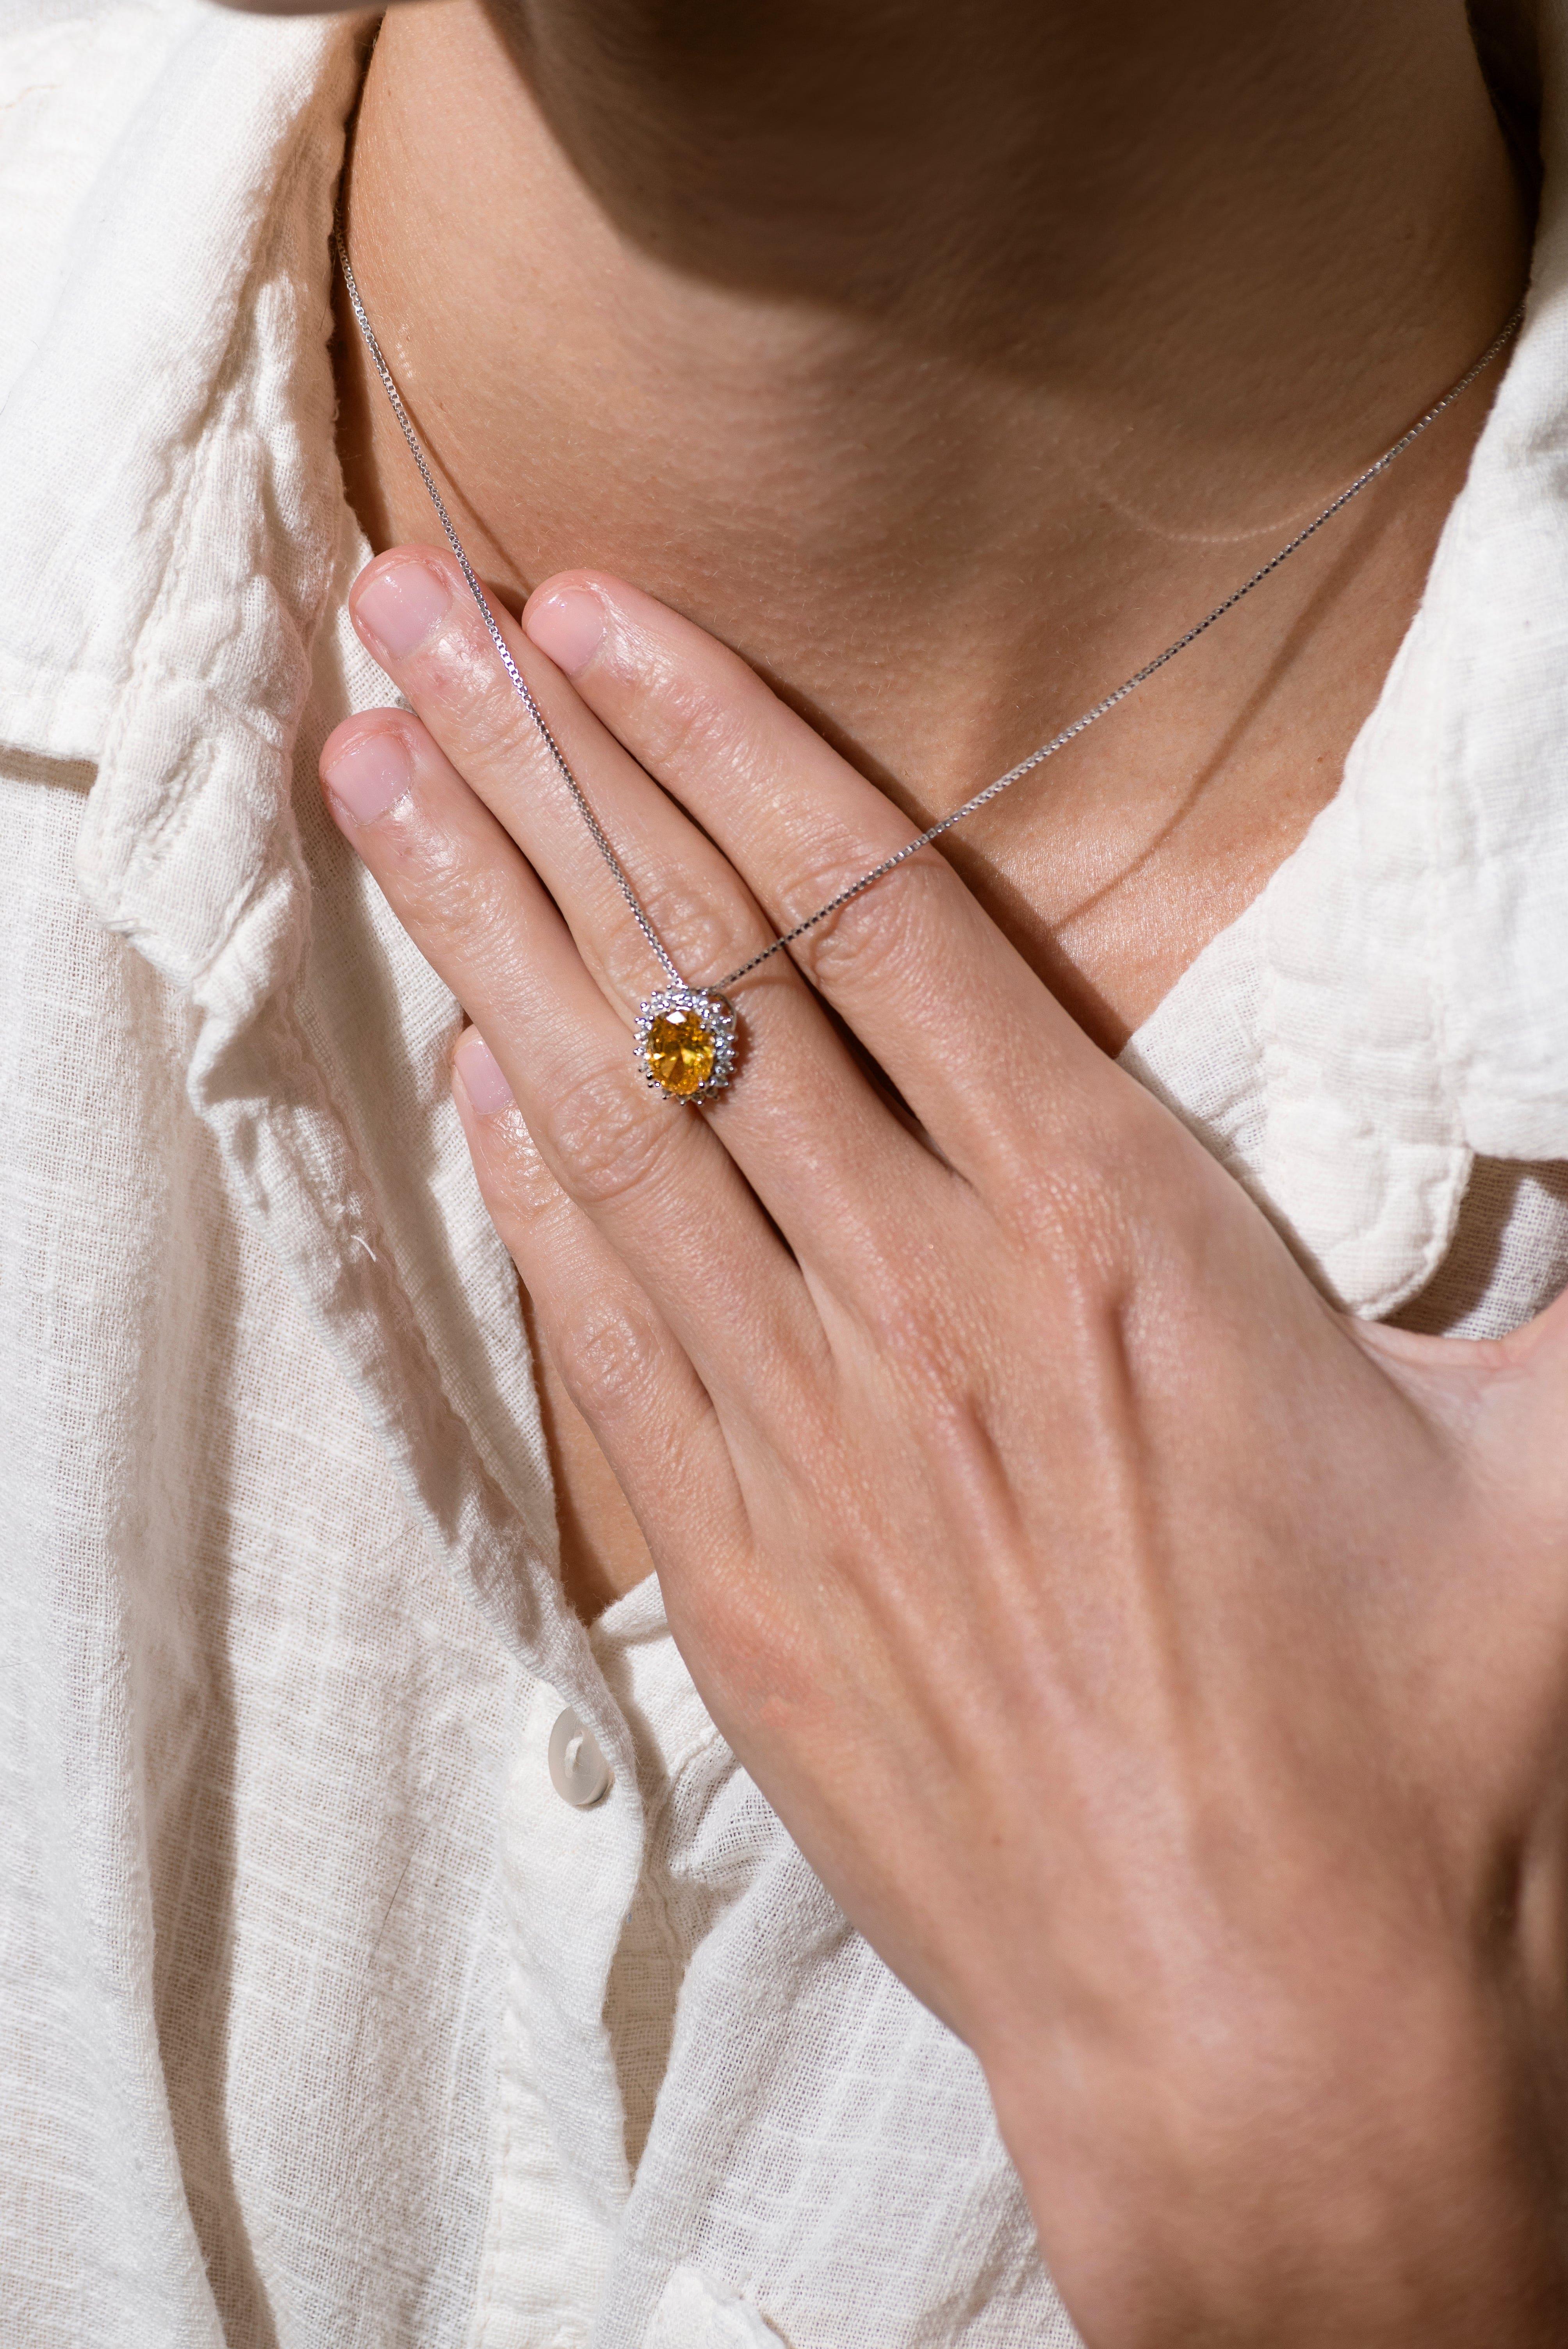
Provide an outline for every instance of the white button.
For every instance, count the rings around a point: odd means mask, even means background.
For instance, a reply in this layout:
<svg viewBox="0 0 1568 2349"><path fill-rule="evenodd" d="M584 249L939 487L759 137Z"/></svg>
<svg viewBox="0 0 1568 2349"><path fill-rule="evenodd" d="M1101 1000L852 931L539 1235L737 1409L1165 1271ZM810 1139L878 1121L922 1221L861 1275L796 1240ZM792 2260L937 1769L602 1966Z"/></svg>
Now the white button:
<svg viewBox="0 0 1568 2349"><path fill-rule="evenodd" d="M587 1808L600 1801L609 1789L613 1775L597 1742L571 1709L562 1712L552 1729L548 1751L548 1764L552 1782L557 1793L573 1807Z"/></svg>

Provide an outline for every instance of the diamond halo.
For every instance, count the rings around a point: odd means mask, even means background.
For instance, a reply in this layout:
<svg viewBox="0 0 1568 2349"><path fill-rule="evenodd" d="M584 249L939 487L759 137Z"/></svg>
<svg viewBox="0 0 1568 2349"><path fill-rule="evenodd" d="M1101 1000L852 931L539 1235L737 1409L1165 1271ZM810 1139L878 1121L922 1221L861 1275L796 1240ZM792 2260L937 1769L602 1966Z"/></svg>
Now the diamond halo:
<svg viewBox="0 0 1568 2349"><path fill-rule="evenodd" d="M634 1030L634 1050L647 1083L670 1102L701 1105L727 1086L733 1071L738 1019L731 1004L717 991L688 988L683 984L667 988L645 999L639 1008Z"/></svg>

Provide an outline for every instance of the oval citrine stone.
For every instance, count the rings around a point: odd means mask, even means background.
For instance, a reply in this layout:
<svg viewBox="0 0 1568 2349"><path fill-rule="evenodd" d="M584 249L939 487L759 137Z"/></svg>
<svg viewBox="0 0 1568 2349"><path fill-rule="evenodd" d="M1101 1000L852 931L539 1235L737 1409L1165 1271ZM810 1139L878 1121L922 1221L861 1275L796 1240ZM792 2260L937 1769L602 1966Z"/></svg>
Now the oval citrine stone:
<svg viewBox="0 0 1568 2349"><path fill-rule="evenodd" d="M644 1050L646 1066L661 1087L671 1094L683 1099L701 1091L713 1075L717 1051L716 1039L696 1011L677 1009L656 1015L648 1027Z"/></svg>

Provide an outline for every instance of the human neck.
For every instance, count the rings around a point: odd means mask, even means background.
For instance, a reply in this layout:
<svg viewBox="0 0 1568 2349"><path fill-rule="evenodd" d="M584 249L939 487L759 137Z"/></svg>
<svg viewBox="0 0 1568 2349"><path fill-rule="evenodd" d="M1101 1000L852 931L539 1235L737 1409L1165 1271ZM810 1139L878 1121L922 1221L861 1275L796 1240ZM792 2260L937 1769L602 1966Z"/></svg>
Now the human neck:
<svg viewBox="0 0 1568 2349"><path fill-rule="evenodd" d="M1463 370L1513 301L1524 267L1519 202L1455 0L1325 0L1282 11L1222 0L1088 11L1029 0L902 0L838 11L811 0L669 12L642 0L538 0L508 46L475 0L391 13L368 74L352 165L348 233L368 308L480 567L515 595L558 568L591 564L636 580L732 642L912 809L937 813L1099 697L1229 589ZM1484 393L1430 433L1360 509L1129 711L972 831L954 861L1103 1041L1118 1043L1201 943L1243 904L1326 796L1408 616L1484 408ZM345 450L352 496L377 544L440 534L352 336L344 341Z"/></svg>

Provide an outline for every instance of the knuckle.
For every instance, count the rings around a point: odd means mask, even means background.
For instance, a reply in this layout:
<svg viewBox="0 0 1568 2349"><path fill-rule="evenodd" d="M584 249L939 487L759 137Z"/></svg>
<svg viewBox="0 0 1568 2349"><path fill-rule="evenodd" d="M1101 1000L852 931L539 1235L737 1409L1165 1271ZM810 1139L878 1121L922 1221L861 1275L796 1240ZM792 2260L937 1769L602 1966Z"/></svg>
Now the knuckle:
<svg viewBox="0 0 1568 2349"><path fill-rule="evenodd" d="M675 873L641 887L642 900L653 926L686 969L706 973L721 973L756 950L758 940L756 924L745 927L732 890L716 891L710 883L701 886L694 877ZM625 992L645 992L647 956L640 936L626 939L629 977L633 982Z"/></svg>
<svg viewBox="0 0 1568 2349"><path fill-rule="evenodd" d="M455 607L457 616L426 657L420 706L429 709L432 691L449 752L456 742L482 751L487 763L518 761L526 771L552 766L539 730L501 665L480 616L465 592Z"/></svg>
<svg viewBox="0 0 1568 2349"><path fill-rule="evenodd" d="M934 851L926 849L884 875L826 917L800 941L800 951L813 979L824 991L909 988L920 982L929 964L931 924L938 914L938 899L952 885L951 871ZM866 865L836 865L812 876L811 886L826 903L859 878Z"/></svg>
<svg viewBox="0 0 1568 2349"><path fill-rule="evenodd" d="M757 1574L736 1573L732 1556L716 1556L696 1589L680 1594L674 1609L685 1651L702 1661L724 1689L726 1723L731 1733L742 1726L779 1728L790 1720L799 1722L822 1711L820 1650L783 1594Z"/></svg>
<svg viewBox="0 0 1568 2349"><path fill-rule="evenodd" d="M905 1280L879 1294L867 1318L867 1334L879 1363L893 1372L904 1392L923 1397L927 1403L948 1397L963 1386L968 1372L953 1317L944 1311L942 1299L929 1288L918 1288Z"/></svg>
<svg viewBox="0 0 1568 2349"><path fill-rule="evenodd" d="M1112 1180L1099 1180L1092 1168L1080 1165L1037 1172L1024 1200L1015 1199L1011 1221L1016 1237L1022 1242L1020 1278L1031 1278L1061 1340L1082 1345L1093 1330L1116 1321L1128 1300L1134 1278L1138 1236L1130 1226L1122 1195Z"/></svg>
<svg viewBox="0 0 1568 2349"><path fill-rule="evenodd" d="M1166 1136L1133 1102L1131 1117L1107 1112L1104 1102L1084 1105L1084 1115L1074 1123L1070 1148L1041 1138L1034 1118L998 1122L1012 1133L999 1135L992 1182L1007 1226L1036 1260L1048 1266L1064 1291L1101 1299L1123 1294L1147 1260L1156 1233L1173 1234L1180 1224L1190 1175L1179 1133Z"/></svg>
<svg viewBox="0 0 1568 2349"><path fill-rule="evenodd" d="M628 1300L600 1296L583 1300L571 1315L552 1324L549 1346L564 1385L585 1415L603 1423L623 1419L646 1408L664 1364L661 1337L648 1314Z"/></svg>
<svg viewBox="0 0 1568 2349"><path fill-rule="evenodd" d="M636 1082L629 1060L625 1071L605 1065L581 1074L570 1082L545 1112L545 1132L550 1154L570 1195L590 1211L602 1210L647 1188L658 1180L677 1134L667 1104L656 1103Z"/></svg>
<svg viewBox="0 0 1568 2349"><path fill-rule="evenodd" d="M634 924L616 918L591 943L596 967L614 996L628 1008L641 1004L655 983L650 975L650 960L646 941ZM698 968L678 929L671 925L639 881L640 900L655 931L683 968Z"/></svg>
<svg viewBox="0 0 1568 2349"><path fill-rule="evenodd" d="M997 1186L1006 1203L1011 1225L1025 1241L1048 1258L1077 1264L1098 1255L1101 1234L1109 1234L1120 1221L1120 1202L1113 1174L1109 1180L1095 1157L1076 1148L1069 1154L1026 1146L1009 1151Z"/></svg>
<svg viewBox="0 0 1568 2349"><path fill-rule="evenodd" d="M480 949L507 933L513 910L508 875L500 867L477 856L470 843L427 823L398 844L397 882L399 916L428 937L458 940Z"/></svg>
<svg viewBox="0 0 1568 2349"><path fill-rule="evenodd" d="M539 1154L520 1110L514 1105L494 1123L474 1161L480 1194L500 1231L523 1230L561 1211L563 1202L560 1185Z"/></svg>
<svg viewBox="0 0 1568 2349"><path fill-rule="evenodd" d="M748 755L749 734L743 688L754 680L738 661L738 675L721 681L693 674L671 657L661 657L651 663L640 680L638 725L652 762L676 768L699 760L705 766L745 764Z"/></svg>
<svg viewBox="0 0 1568 2349"><path fill-rule="evenodd" d="M890 1232L878 1230L870 1216L856 1221L847 1233L855 1266L854 1318L861 1342L880 1369L892 1373L905 1389L934 1396L965 1381L965 1370L960 1333L967 1324L961 1300L951 1293L951 1268L923 1248L914 1255ZM961 1245L954 1255L962 1261L967 1253Z"/></svg>

